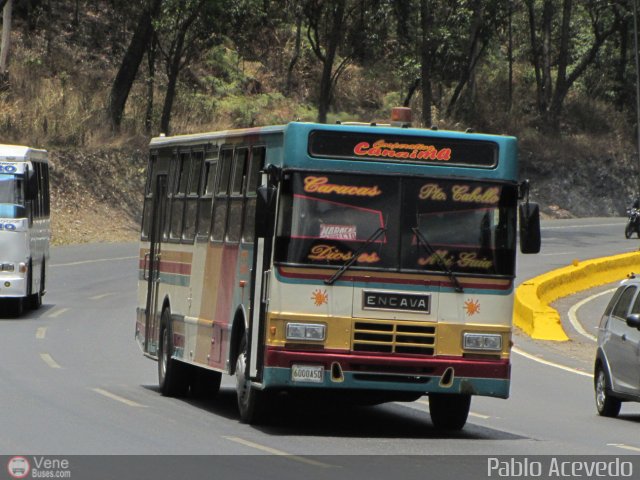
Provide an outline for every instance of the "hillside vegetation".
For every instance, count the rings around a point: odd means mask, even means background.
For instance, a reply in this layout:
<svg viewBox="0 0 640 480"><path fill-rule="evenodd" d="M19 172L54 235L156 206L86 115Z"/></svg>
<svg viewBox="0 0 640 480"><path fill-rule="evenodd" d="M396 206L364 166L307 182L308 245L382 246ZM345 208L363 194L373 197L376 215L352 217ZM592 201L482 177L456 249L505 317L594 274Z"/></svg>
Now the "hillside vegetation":
<svg viewBox="0 0 640 480"><path fill-rule="evenodd" d="M385 120L392 106L412 106L415 124L519 136L522 177L532 180L532 196L549 216L620 216L638 188L632 6L631 0L577 2L542 0L334 0L271 1L267 0L148 0L139 3L120 0L14 0L9 61L0 86L0 141L49 149L54 167L52 193L54 236L56 243L136 239L141 211L146 149L150 136L283 123L290 121ZM121 112L117 111L118 88L126 73L132 78ZM138 46L142 53L134 72L126 62L142 33L148 34Z"/></svg>

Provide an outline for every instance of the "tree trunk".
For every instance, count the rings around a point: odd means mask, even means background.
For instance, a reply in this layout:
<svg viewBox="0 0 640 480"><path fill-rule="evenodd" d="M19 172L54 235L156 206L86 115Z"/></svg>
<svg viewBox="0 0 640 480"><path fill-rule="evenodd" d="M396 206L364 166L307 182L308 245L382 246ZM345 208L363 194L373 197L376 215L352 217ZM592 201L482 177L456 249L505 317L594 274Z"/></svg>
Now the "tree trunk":
<svg viewBox="0 0 640 480"><path fill-rule="evenodd" d="M118 130L121 124L123 114L127 99L153 32L152 18L158 13L162 0L151 0L141 14L135 31L112 86L109 98L108 113L113 129Z"/></svg>
<svg viewBox="0 0 640 480"><path fill-rule="evenodd" d="M173 56L169 59L169 63L167 71L168 82L161 119L161 132L170 135L170 124L173 102L174 102L178 78L181 68L181 61L184 49L184 43L187 31L191 23L185 23L177 34L175 49L173 51Z"/></svg>
<svg viewBox="0 0 640 480"><path fill-rule="evenodd" d="M8 0L3 8L3 13L2 34L0 50L0 74L4 77L6 76L8 68L8 64L10 45L11 32L12 12L13 0Z"/></svg>
<svg viewBox="0 0 640 480"><path fill-rule="evenodd" d="M318 123L326 123L328 111L332 100L333 84L332 80L333 76L332 73L336 55L339 44L342 37L342 28L345 12L345 0L336 0L333 4L329 4L333 7L333 21L327 43L326 53L324 60L320 83L318 105Z"/></svg>
<svg viewBox="0 0 640 480"><path fill-rule="evenodd" d="M451 116L458 100L465 86L472 81L472 77L479 58L483 49L480 45L480 35L482 28L482 4L480 0L474 0L473 5L473 18L469 38L465 68L462 71L458 83L450 100L446 113L448 117Z"/></svg>
<svg viewBox="0 0 640 480"><path fill-rule="evenodd" d="M513 31L512 27L513 23L513 0L509 0L508 23L508 50L507 54L508 58L508 87L507 110L510 113L512 109L513 97L513 67L514 63L513 50Z"/></svg>
<svg viewBox="0 0 640 480"><path fill-rule="evenodd" d="M421 75L422 97L422 121L423 127L428 128L433 124L431 111L433 100L432 95L431 72L431 44L430 39L433 20L430 5L430 0L420 0L421 49Z"/></svg>
<svg viewBox="0 0 640 480"><path fill-rule="evenodd" d="M152 131L153 121L154 99L155 76L156 66L156 39L154 34L152 36L148 50L148 69L147 92L147 103L145 115L145 131L149 136Z"/></svg>
<svg viewBox="0 0 640 480"><path fill-rule="evenodd" d="M552 50L551 46L552 40L552 24L554 11L553 0L545 0L543 6L542 29L543 36L542 45L542 75L543 101L544 111L546 111L551 101L552 93Z"/></svg>
<svg viewBox="0 0 640 480"><path fill-rule="evenodd" d="M300 55L301 45L302 14L299 10L299 7L296 7L296 38L295 42L294 53L289 64L287 72L287 76L285 88L285 96L289 96L291 92L293 83L293 71L298 60Z"/></svg>
<svg viewBox="0 0 640 480"><path fill-rule="evenodd" d="M540 50L538 42L537 33L535 9L535 5L534 0L527 0L527 4L530 34L531 54L531 59L534 70L536 81L536 96L538 112L542 115L547 110L544 104L543 83L541 69Z"/></svg>
<svg viewBox="0 0 640 480"><path fill-rule="evenodd" d="M627 103L628 99L625 89L625 74L627 66L629 60L628 56L629 46L628 42L629 36L629 24L628 19L616 14L616 28L619 34L619 46L615 77L616 90L615 103L618 111L622 111Z"/></svg>

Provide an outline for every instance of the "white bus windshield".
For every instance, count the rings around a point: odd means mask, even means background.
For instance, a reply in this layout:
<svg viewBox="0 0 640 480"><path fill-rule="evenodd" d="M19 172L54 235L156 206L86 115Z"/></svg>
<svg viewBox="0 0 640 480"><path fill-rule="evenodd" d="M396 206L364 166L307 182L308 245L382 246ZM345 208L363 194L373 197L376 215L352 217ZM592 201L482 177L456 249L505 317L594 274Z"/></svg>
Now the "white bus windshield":
<svg viewBox="0 0 640 480"><path fill-rule="evenodd" d="M24 204L25 200L24 195L24 184L22 176L10 174L0 174L0 217L7 218L19 218L24 216Z"/></svg>
<svg viewBox="0 0 640 480"><path fill-rule="evenodd" d="M457 273L513 276L515 267L516 219L517 191L515 185L484 181L335 174L295 173L287 174L282 188L276 246L276 261L292 265L339 266L351 260L354 254L373 233L382 228L387 229L362 252L353 264L353 268L368 268L412 272L440 272L449 270ZM419 230L421 238L417 238L415 229Z"/></svg>

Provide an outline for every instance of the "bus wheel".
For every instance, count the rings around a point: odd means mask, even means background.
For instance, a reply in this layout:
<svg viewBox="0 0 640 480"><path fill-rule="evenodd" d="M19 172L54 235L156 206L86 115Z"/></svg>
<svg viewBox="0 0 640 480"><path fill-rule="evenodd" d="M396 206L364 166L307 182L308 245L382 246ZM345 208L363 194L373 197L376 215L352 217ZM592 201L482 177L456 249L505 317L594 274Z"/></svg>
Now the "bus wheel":
<svg viewBox="0 0 640 480"><path fill-rule="evenodd" d="M461 430L465 425L469 412L471 399L471 395L453 394L429 394L429 406L431 419L433 424L437 429L446 430Z"/></svg>
<svg viewBox="0 0 640 480"><path fill-rule="evenodd" d="M241 423L258 424L264 422L267 406L268 396L267 392L257 390L252 387L249 375L249 365L247 365L247 351L248 349L246 336L243 336L241 342L237 359L235 372L236 380L237 401L239 409Z"/></svg>
<svg viewBox="0 0 640 480"><path fill-rule="evenodd" d="M170 311L166 309L162 312L159 342L158 361L158 374L160 391L164 396L179 397L186 395L189 387L189 366L171 358L173 350L173 340Z"/></svg>
<svg viewBox="0 0 640 480"><path fill-rule="evenodd" d="M195 370L192 375L191 390L192 395L199 398L214 398L217 394L220 387L222 376L221 372L209 370L197 367L191 367Z"/></svg>

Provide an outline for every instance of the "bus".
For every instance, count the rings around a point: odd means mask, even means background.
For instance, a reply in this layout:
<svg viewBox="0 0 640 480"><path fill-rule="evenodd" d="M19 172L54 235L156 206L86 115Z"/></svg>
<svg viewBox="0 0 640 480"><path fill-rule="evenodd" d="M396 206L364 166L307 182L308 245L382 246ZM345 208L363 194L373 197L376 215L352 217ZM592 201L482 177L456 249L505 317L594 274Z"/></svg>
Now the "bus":
<svg viewBox="0 0 640 480"><path fill-rule="evenodd" d="M51 235L50 226L49 171L48 153L44 150L14 145L0 145L0 300L9 306L16 316L21 315L25 307L36 309L41 306L43 296L46 292L46 280L48 268Z"/></svg>
<svg viewBox="0 0 640 480"><path fill-rule="evenodd" d="M432 423L438 428L456 430L464 427L473 395L508 398L510 385L510 353L517 236L523 253L536 253L540 247L539 207L528 198L527 183L518 180L517 141L515 137L414 128L401 108L389 124L325 124L293 122L286 125L152 138L150 148L139 253L139 282L135 337L145 355L158 361L159 388L163 395L216 394L223 374L234 376L241 422L256 423L267 421L277 398L284 395L294 399L315 395L371 404L393 401L414 401L427 394Z"/></svg>

